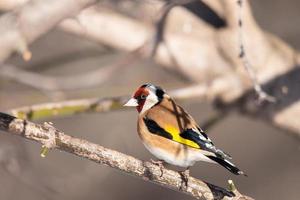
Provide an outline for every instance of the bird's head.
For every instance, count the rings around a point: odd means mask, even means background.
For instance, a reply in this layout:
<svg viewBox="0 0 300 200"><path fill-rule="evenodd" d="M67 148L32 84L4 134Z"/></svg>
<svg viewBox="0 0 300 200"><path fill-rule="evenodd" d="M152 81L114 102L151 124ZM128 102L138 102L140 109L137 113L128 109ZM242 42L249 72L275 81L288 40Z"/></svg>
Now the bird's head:
<svg viewBox="0 0 300 200"><path fill-rule="evenodd" d="M133 96L124 106L135 107L139 113L143 113L161 102L163 98L165 93L164 90L159 87L152 84L144 84L137 89Z"/></svg>

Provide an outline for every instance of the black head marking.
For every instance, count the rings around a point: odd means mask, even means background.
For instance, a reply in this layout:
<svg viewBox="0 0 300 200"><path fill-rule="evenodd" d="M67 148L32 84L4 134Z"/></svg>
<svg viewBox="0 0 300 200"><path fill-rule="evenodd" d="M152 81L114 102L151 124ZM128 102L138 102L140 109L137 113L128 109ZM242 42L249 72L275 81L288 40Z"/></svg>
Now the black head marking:
<svg viewBox="0 0 300 200"><path fill-rule="evenodd" d="M144 84L140 87L143 88L147 88L155 93L158 98L159 102L163 99L163 94L164 96L165 92L161 87L154 85L150 83L145 83L147 84Z"/></svg>
<svg viewBox="0 0 300 200"><path fill-rule="evenodd" d="M163 97L164 93L165 94L164 90L163 90L159 87L157 87L156 91L156 95L158 98L159 102L162 101Z"/></svg>
<svg viewBox="0 0 300 200"><path fill-rule="evenodd" d="M144 83L141 87L140 85L140 88L144 88L149 86L149 84L147 82L145 85Z"/></svg>

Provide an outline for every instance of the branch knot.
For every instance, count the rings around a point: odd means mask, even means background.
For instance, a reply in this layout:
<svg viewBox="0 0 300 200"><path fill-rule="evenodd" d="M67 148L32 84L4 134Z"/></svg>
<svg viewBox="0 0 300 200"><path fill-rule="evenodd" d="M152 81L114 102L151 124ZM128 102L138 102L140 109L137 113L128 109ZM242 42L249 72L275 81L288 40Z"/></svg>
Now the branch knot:
<svg viewBox="0 0 300 200"><path fill-rule="evenodd" d="M56 147L56 143L55 134L56 130L53 126L53 123L51 122L44 122L43 127L47 130L48 136L48 138L41 142L43 143L43 144L41 152L41 157L46 157L46 154L47 156L49 150L54 148Z"/></svg>

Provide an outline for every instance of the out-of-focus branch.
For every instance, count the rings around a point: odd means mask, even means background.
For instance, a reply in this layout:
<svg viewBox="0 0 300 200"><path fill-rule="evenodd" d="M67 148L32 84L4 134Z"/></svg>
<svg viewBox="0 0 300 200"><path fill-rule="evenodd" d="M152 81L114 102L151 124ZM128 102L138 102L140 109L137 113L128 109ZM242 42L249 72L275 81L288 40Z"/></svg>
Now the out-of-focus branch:
<svg viewBox="0 0 300 200"><path fill-rule="evenodd" d="M242 0L238 0L237 3L239 11L238 18L237 22L239 27L238 32L239 30L239 44L240 52L239 56L241 59L243 63L243 65L245 69L248 73L250 78L251 79L255 90L258 96L258 101L261 102L265 101L274 102L276 101L275 98L266 93L262 88L260 84L257 79L256 73L255 73L253 68L247 56L246 49L246 48L243 41L243 17L242 19L243 13L244 1Z"/></svg>
<svg viewBox="0 0 300 200"><path fill-rule="evenodd" d="M192 177L188 177L188 183L186 187L179 173L165 168L162 168L150 162L144 162L133 157L92 143L85 140L69 136L58 130L49 124L39 125L26 120L19 119L3 113L0 113L0 130L13 134L18 135L30 140L46 145L50 142L52 143L52 148L56 148L101 164L103 164L129 174L174 190L185 193L197 199L229 199L233 200L244 199L252 199L252 198L242 195L235 189L231 191L227 190Z"/></svg>
<svg viewBox="0 0 300 200"><path fill-rule="evenodd" d="M112 11L108 11L104 9L99 10L95 8L90 8L81 13L78 17L80 23L72 19L64 21L60 26L66 31L81 36L96 40L101 43L123 51L131 51L139 47L148 42L150 38L154 35L156 30L154 26L149 25L139 21L119 14ZM209 73L213 76L215 70L219 73L226 71L229 67L219 56L214 44L214 38L208 38L204 39L198 38L193 35L188 35L177 33L172 33L166 30L164 34L164 43L160 43L157 48L154 58L155 61L170 69L179 71L185 75L190 79L199 81L207 79ZM206 69L209 61L210 70ZM217 57L214 59L207 59L207 57ZM203 41L206 45L200 45ZM202 52L208 52L204 56ZM115 30L123 30L120 32ZM184 8L177 8L181 10Z"/></svg>
<svg viewBox="0 0 300 200"><path fill-rule="evenodd" d="M35 120L39 120L52 117L58 117L67 116L84 113L93 112L104 112L109 111L118 110L123 108L123 104L129 99L129 96L122 97L102 98L96 98L77 100L72 100L60 102L48 103L41 104L29 106L13 109L9 112L13 115L17 117L22 119ZM208 85L199 84L186 87L178 89L172 90L168 93L177 100L183 100L195 97L199 100L200 99L209 99L213 100L214 96L209 95L215 95L219 92L225 91L224 86L226 89L226 84L230 85L230 80L232 80L232 77L227 77L229 78L216 81L212 84Z"/></svg>
<svg viewBox="0 0 300 200"><path fill-rule="evenodd" d="M122 108L124 103L128 100L128 97L116 97L112 98L104 98L102 99L96 98L77 100L73 100L61 102L48 103L30 106L20 107L22 108L13 109L9 112L15 116L22 119L34 120L38 120L53 117L64 116L68 116L82 113L95 112L103 112L110 111Z"/></svg>
<svg viewBox="0 0 300 200"><path fill-rule="evenodd" d="M16 81L44 91L74 90L79 89L90 88L101 84L109 79L118 71L123 70L139 60L139 56L136 56L136 51L128 53L111 64L106 65L91 71L85 72L79 75L59 76L55 76L43 75L39 73L32 72L19 68L15 66L6 64L0 65L0 76L12 79Z"/></svg>
<svg viewBox="0 0 300 200"><path fill-rule="evenodd" d="M0 53L0 62L3 62L12 53L16 51L21 52L24 56L28 55L28 45L35 40L41 35L45 33L65 18L72 17L79 13L83 9L95 3L97 0L83 0L79 1L67 0L35 0L31 1L22 7L12 12L7 13L1 16L0 21L0 36L1 40Z"/></svg>

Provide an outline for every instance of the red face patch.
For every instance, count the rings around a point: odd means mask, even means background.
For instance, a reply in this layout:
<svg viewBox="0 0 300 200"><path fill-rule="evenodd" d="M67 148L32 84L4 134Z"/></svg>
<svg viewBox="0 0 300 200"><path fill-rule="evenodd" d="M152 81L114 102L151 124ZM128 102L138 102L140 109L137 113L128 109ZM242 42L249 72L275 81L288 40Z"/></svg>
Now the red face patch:
<svg viewBox="0 0 300 200"><path fill-rule="evenodd" d="M137 99L138 105L136 108L138 112L141 112L145 103L146 99L146 98L149 94L149 91L147 89L143 88L139 88L135 93L133 97L136 99Z"/></svg>

